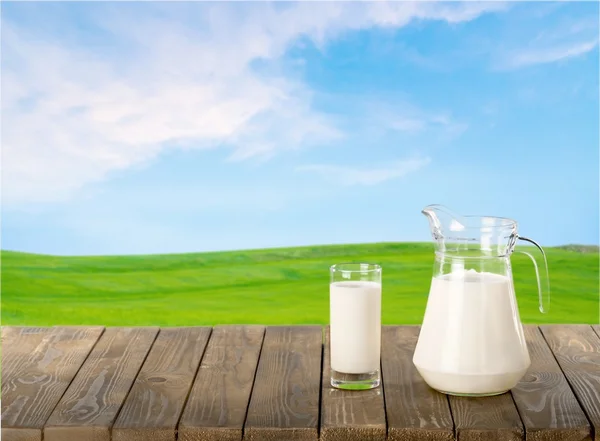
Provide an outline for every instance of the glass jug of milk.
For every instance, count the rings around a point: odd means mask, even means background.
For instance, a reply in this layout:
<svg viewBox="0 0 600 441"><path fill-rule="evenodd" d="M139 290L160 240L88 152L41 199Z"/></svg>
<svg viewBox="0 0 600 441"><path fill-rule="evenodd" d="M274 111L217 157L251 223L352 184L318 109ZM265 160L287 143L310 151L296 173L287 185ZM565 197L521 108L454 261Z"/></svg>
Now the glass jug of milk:
<svg viewBox="0 0 600 441"><path fill-rule="evenodd" d="M539 249L539 261L530 253L523 251L533 261L537 278L540 311L546 313L549 307L549 283L547 262L544 251L535 241L518 235L516 221L507 218L480 216L461 216L440 205L430 205L421 212L427 216L436 247L434 272L424 318L412 361L427 384L440 392L453 395L482 396L501 394L513 388L523 376L531 364L516 301L510 259L518 240L529 242Z"/></svg>

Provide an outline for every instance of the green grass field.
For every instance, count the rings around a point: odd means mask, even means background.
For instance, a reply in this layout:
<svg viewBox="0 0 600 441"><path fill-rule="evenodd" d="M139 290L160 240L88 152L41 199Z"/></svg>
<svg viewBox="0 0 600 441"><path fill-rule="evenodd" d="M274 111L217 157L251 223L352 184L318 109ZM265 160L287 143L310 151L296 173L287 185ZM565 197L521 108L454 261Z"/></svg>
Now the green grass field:
<svg viewBox="0 0 600 441"><path fill-rule="evenodd" d="M383 265L383 321L387 324L417 324L422 320L431 278L434 254L432 245L415 243L385 243L192 254L167 255L87 257L61 257L2 251L2 322L6 325L100 324L105 325L207 325L237 323L286 324L323 324L328 322L328 269L331 264L347 261L366 261ZM551 280L552 303L550 314L541 314L537 307L537 291L533 266L527 257L515 254L512 258L516 288L522 321L529 323L599 323L599 256L597 247L547 248Z"/></svg>

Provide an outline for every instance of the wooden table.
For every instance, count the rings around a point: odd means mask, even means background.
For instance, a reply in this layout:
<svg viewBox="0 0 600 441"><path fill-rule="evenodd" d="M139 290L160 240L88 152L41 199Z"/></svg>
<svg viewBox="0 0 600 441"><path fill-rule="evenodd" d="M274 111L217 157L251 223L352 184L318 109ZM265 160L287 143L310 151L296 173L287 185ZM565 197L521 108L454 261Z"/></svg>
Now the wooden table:
<svg viewBox="0 0 600 441"><path fill-rule="evenodd" d="M10 327L2 328L2 441L43 441L232 440L353 440L523 440L600 440L600 327L585 325L526 326L526 335L533 364L526 375L510 393L490 398L451 398L429 389L414 368L411 359L420 328L412 326L384 326L382 341L382 387L368 391L341 391L330 388L328 345L323 343L322 326L267 327L257 326L229 326L184 328Z"/></svg>

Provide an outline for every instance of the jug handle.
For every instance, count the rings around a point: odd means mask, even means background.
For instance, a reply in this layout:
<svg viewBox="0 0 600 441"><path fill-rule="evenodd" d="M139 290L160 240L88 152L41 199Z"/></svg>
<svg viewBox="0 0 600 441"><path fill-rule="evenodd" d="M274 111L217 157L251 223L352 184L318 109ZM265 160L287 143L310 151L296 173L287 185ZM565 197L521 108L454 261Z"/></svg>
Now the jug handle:
<svg viewBox="0 0 600 441"><path fill-rule="evenodd" d="M547 313L550 307L550 287L548 267L546 255L542 247L533 240L522 236L518 236L518 239L533 244L540 252L543 259L543 265L539 265L536 259L528 252L517 250L517 252L527 255L530 258L534 265L538 287L539 307L540 312ZM540 266L543 272L543 278L546 284L542 284L542 281L540 277Z"/></svg>

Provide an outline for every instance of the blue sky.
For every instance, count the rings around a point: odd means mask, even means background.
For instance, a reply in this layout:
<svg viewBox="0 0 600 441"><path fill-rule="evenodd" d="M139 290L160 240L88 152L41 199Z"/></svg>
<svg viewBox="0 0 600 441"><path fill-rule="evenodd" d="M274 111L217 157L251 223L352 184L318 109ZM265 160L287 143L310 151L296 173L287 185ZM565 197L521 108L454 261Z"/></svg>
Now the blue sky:
<svg viewBox="0 0 600 441"><path fill-rule="evenodd" d="M118 254L184 252L316 244L429 240L428 224L419 211L430 203L443 203L461 213L507 216L519 220L520 232L546 245L599 242L598 3L545 2L297 3L22 2L2 5L2 248L50 254Z"/></svg>

